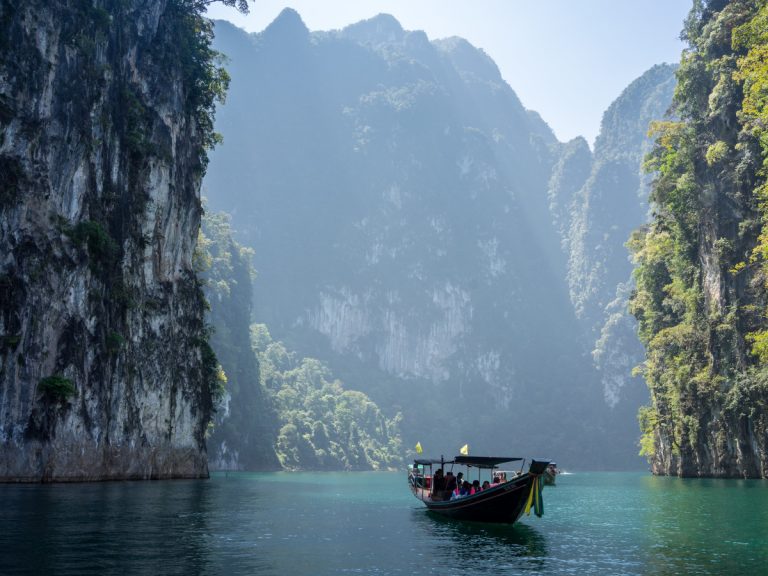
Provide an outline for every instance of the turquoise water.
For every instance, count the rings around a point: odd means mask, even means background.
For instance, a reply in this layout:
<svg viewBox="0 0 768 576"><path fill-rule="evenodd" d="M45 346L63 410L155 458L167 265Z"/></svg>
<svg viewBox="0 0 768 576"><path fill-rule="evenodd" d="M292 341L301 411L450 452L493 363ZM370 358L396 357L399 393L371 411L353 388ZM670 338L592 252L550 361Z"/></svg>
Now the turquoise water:
<svg viewBox="0 0 768 576"><path fill-rule="evenodd" d="M513 527L451 522L429 514L408 490L403 473L252 474L215 475L211 480L67 485L0 485L0 574L79 575L100 574L193 575L454 574L670 574L768 574L768 483L761 481L685 480L624 473L580 473L558 477L558 486L544 488L545 517L526 517Z"/></svg>

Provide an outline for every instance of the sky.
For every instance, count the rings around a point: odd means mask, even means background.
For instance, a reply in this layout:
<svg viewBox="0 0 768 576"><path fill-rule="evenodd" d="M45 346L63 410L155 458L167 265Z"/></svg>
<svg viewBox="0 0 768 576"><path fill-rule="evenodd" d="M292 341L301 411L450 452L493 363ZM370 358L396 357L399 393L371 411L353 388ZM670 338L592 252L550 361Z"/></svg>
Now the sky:
<svg viewBox="0 0 768 576"><path fill-rule="evenodd" d="M562 142L582 135L592 144L599 130L602 114L626 86L654 64L678 62L685 44L679 39L683 21L692 4L692 0L291 0L255 0L247 17L220 4L209 7L208 17L226 19L250 32L261 32L286 6L296 9L310 30L333 30L384 12L395 16L406 30L424 30L430 39L459 36L485 51L497 64L504 79L515 91L525 106L540 113Z"/></svg>

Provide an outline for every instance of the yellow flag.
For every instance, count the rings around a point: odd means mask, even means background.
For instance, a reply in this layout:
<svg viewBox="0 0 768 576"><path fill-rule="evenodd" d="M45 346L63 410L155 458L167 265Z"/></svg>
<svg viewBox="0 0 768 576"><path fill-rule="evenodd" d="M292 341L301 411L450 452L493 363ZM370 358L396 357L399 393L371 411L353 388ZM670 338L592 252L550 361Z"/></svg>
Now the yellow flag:
<svg viewBox="0 0 768 576"><path fill-rule="evenodd" d="M468 444L465 444L460 450L460 454L465 456L469 454L469 451Z"/></svg>
<svg viewBox="0 0 768 576"><path fill-rule="evenodd" d="M415 449L417 454L421 454L423 451L420 442L417 442Z"/></svg>

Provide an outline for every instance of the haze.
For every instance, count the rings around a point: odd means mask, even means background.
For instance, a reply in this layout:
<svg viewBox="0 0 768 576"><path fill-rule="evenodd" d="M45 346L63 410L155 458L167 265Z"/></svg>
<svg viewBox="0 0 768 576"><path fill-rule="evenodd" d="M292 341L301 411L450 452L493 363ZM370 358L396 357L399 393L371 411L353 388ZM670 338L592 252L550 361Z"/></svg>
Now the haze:
<svg viewBox="0 0 768 576"><path fill-rule="evenodd" d="M297 10L310 30L337 29L380 13L389 13L396 17L406 30L425 30L430 40L458 35L486 51L499 67L503 77L516 92L526 107L539 112L562 142L582 135L593 145L603 112L626 86L654 64L678 62L684 44L679 38L682 23L690 8L690 0L652 0L643 2L588 0L578 2L518 0L485 0L481 2L465 2L458 0L368 0L352 2L339 0L319 2L315 0L263 0L252 6L250 15L244 16L219 4L209 7L209 17L228 20L251 32L262 31L287 5Z"/></svg>

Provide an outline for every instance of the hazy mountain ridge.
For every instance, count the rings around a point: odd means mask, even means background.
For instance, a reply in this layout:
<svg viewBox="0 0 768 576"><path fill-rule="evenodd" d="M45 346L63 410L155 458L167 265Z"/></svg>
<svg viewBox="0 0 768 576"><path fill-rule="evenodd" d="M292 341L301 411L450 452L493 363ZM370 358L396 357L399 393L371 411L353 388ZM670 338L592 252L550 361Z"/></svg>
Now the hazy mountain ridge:
<svg viewBox="0 0 768 576"><path fill-rule="evenodd" d="M220 213L209 213L204 215L195 255L196 266L203 280L209 307L208 321L212 329L211 345L226 372L221 375L224 392L216 410L214 424L207 437L208 455L211 468L221 470L269 470L284 469L362 470L397 467L403 462L398 429L399 415L389 420L383 417L379 408L360 392L346 389L319 360L299 357L281 343L273 341L266 326L251 324L254 270L251 263L254 251L233 241L228 216Z"/></svg>
<svg viewBox="0 0 768 576"><path fill-rule="evenodd" d="M334 32L308 33L296 14L287 10L261 34L249 35L225 23L217 23L217 47L229 55L232 86L227 105L220 109L218 127L226 142L214 155L206 184L213 208L229 211L241 241L256 247L256 318L294 349L326 360L347 383L368 393L380 406L403 409L403 437L438 447L473 441L486 451L515 449L565 452L598 466L609 459L633 461L635 422L606 424L607 407L564 280L568 262L552 220L550 179L564 147L538 115L525 109L489 57L460 38L429 42L424 33L404 31L393 17L384 15ZM548 434L531 439L527 431L547 420ZM453 423L445 432L423 424L447 418ZM590 150L581 150L584 175L589 173ZM619 430L624 443L598 439Z"/></svg>
<svg viewBox="0 0 768 576"><path fill-rule="evenodd" d="M651 123L664 118L671 105L674 88L676 65L656 65L630 84L605 112L594 153L590 155L583 140L577 139L567 144L550 181L550 208L568 258L567 277L571 300L592 345L594 358L601 375L606 402L612 407L619 403L623 388L631 381L631 370L643 360L643 352L636 334L636 326L627 309L627 299L633 287L631 276L633 267L625 244L633 230L649 220L648 198L650 177L644 173L643 162L654 141L648 134ZM645 397L645 390L638 378L632 385L631 400L636 403Z"/></svg>

